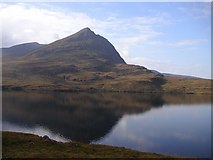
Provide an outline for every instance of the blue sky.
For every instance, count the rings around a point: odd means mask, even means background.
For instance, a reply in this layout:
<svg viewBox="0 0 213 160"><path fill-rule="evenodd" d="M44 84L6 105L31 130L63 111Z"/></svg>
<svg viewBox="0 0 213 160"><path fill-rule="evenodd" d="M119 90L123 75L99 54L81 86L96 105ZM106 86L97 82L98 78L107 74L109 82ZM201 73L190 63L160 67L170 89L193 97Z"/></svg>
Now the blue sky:
<svg viewBox="0 0 213 160"><path fill-rule="evenodd" d="M40 43L49 43L72 34L85 27L90 27L94 32L107 38L115 47L127 63L132 64L137 64L145 66L145 67L163 72L196 76L206 78L211 78L211 3L176 3L166 2L154 3L155 2L147 3L142 2L132 3L70 3L5 3L1 5L0 12L2 23L2 45L6 47L21 43L36 41Z"/></svg>

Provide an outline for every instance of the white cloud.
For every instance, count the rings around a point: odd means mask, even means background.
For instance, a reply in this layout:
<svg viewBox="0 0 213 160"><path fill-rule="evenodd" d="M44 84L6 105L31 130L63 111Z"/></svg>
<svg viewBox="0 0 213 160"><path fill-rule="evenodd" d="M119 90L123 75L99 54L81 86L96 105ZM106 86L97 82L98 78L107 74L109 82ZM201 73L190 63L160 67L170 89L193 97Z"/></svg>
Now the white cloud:
<svg viewBox="0 0 213 160"><path fill-rule="evenodd" d="M184 13L184 14L192 16L194 19L209 18L210 18L211 14L211 5L210 1L205 1L210 3L204 3L200 2L196 3L191 3L190 7L179 7L178 10Z"/></svg>
<svg viewBox="0 0 213 160"><path fill-rule="evenodd" d="M159 45L169 46L178 47L182 47L191 46L195 47L197 45L202 44L206 42L208 42L208 40L206 39L186 39L182 40L170 42L164 41L157 41L153 40L152 42L152 40L146 43L149 45L156 45L154 46Z"/></svg>
<svg viewBox="0 0 213 160"><path fill-rule="evenodd" d="M41 43L49 43L57 39L64 37L77 31L81 28L94 24L93 19L84 14L80 13L74 13L66 14L61 12L46 10L48 9L41 9L22 4L11 5L3 4L0 9L0 13L2 24L2 32L3 46L9 46L20 43L32 41L37 41Z"/></svg>
<svg viewBox="0 0 213 160"><path fill-rule="evenodd" d="M151 16L140 16L132 18L119 18L115 15L111 15L105 19L99 19L89 16L85 13L61 10L46 6L42 8L37 7L31 3L26 4L20 3L8 3L6 4L1 4L0 9L0 15L2 26L2 46L6 47L22 43L36 41L40 43L49 43L61 38L68 36L76 32L85 27L89 27L97 33L109 39L119 52L126 62L135 64L139 64L152 69L156 69L162 71L173 72L171 68L171 63L147 59L139 56L133 57L130 53L130 48L136 45L166 45L172 47L185 47L187 46L192 47L193 46L207 41L204 39L187 39L174 42L169 42L153 40L155 37L164 34L156 30L156 26L166 25L170 23L170 19L168 15L162 14L150 17Z"/></svg>
<svg viewBox="0 0 213 160"><path fill-rule="evenodd" d="M206 78L210 78L211 76L211 68L207 68L203 66L204 65L198 63L185 65L181 64L175 64L171 61L161 61L144 57L130 57L128 61L129 64L136 64L144 66L148 68L149 69L156 70L163 73L170 73L184 75L189 75Z"/></svg>
<svg viewBox="0 0 213 160"><path fill-rule="evenodd" d="M45 6L47 8L39 8L29 4L18 3L16 4L2 4L0 8L0 16L2 23L2 40L3 38L2 46L7 47L18 44L27 42L31 42L35 41L41 43L49 43L61 38L68 36L72 34L85 27L89 27L97 33L107 38L114 44L116 48L124 59L128 61L129 57L129 48L134 45L143 42L148 41L152 38L162 33L159 32L154 29L153 26L164 25L168 23L168 19L161 15L149 17L150 16L140 16L132 18L119 18L111 16L105 19L101 20L91 17L84 13L76 12L71 11L67 12L59 9L55 10L51 7Z"/></svg>
<svg viewBox="0 0 213 160"><path fill-rule="evenodd" d="M170 64L173 62L167 61L161 61L154 59L152 59L144 57L131 57L128 62L128 63L133 64L143 65L144 66L148 68L149 69L158 70L162 72L164 72L166 69L168 72L168 67L172 65Z"/></svg>
<svg viewBox="0 0 213 160"><path fill-rule="evenodd" d="M200 42L200 40L183 40L173 43L170 44L170 45L178 47L183 46L194 45Z"/></svg>
<svg viewBox="0 0 213 160"><path fill-rule="evenodd" d="M207 41L206 39L186 39L188 40L183 40L172 43L169 43L169 45L178 47L182 46L186 46L199 45L197 44L203 43Z"/></svg>
<svg viewBox="0 0 213 160"><path fill-rule="evenodd" d="M130 47L134 46L135 45L143 43L141 42L146 42L150 40L152 38L163 33L159 32L153 31L146 31L146 33L143 33L136 36L128 37L118 38L116 44L118 44L117 47L119 52L123 54L122 55L127 61L130 57L129 52Z"/></svg>

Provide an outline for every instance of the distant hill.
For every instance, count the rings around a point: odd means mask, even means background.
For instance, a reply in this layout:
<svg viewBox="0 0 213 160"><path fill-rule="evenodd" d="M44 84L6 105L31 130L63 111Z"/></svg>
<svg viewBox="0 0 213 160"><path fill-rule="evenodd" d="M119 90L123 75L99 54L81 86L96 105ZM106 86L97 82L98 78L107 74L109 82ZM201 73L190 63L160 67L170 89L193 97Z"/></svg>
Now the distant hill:
<svg viewBox="0 0 213 160"><path fill-rule="evenodd" d="M171 77L182 78L199 78L194 76L181 75L168 73L161 73L165 76Z"/></svg>
<svg viewBox="0 0 213 160"><path fill-rule="evenodd" d="M105 38L96 34L88 28L85 28L72 35L49 44L43 45L34 42L34 43L23 44L7 48L3 48L3 89L13 89L20 90L24 89L43 90L72 91L100 91L139 92L160 93L164 92L179 93L211 93L211 81L197 78L173 77L162 74L157 71L153 71L138 65L128 65L122 58L111 43Z"/></svg>
<svg viewBox="0 0 213 160"><path fill-rule="evenodd" d="M33 43L28 43L17 45L10 47L6 48L2 48L2 51L3 55L18 56L20 56L21 53L22 55L27 53L31 51L39 48L45 45L41 44L40 44L36 42L31 42Z"/></svg>
<svg viewBox="0 0 213 160"><path fill-rule="evenodd" d="M167 77L171 77L182 78L197 78L199 77L192 76L182 75L167 73L162 73L158 71L154 70L152 70L150 71L156 74L162 75Z"/></svg>

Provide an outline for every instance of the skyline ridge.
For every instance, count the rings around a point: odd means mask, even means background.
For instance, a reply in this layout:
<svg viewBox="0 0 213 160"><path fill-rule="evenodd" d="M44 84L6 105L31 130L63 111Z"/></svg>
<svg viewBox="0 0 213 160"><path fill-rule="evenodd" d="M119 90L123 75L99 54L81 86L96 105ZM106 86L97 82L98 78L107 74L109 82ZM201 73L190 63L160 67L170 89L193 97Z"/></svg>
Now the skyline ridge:
<svg viewBox="0 0 213 160"><path fill-rule="evenodd" d="M39 48L44 46L45 45L50 45L50 44L55 43L62 40L66 39L70 39L71 38L72 40L72 36L76 36L85 38L86 35L86 37L93 36L98 36L103 37L101 36L98 34L97 34L88 27L86 27L81 29L75 33L61 39L57 40L53 42L52 42L49 44L41 44L37 42L33 41L35 42L31 42L20 44L15 45L10 47L4 48L1 49L8 49L12 48L17 47L28 45L32 45L34 44L39 45L41 46L35 49L39 49ZM182 77L194 77L196 78L195 76L187 75L176 74L168 72L161 73L162 72L156 71L160 73L165 75L166 76ZM198 78L202 78L203 77L196 77ZM156 72L154 69L153 72ZM33 53L33 48L32 51ZM72 43L71 41L70 43Z"/></svg>

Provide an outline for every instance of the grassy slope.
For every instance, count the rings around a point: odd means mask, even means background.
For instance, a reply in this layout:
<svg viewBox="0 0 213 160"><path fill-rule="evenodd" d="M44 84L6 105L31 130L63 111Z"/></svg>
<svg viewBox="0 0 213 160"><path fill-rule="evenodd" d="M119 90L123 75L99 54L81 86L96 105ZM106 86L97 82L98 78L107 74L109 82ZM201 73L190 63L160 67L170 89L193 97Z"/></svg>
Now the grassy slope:
<svg viewBox="0 0 213 160"><path fill-rule="evenodd" d="M37 75L23 76L19 75L10 77L3 75L3 88L14 88L27 89L31 90L32 89L39 90L43 89L44 90L79 90L86 91L90 90L113 91L145 92L150 93L156 92L163 93L182 93L205 94L211 94L211 86L212 80L203 79L199 78L179 78L167 77L163 78L164 83L160 84L153 84L152 79L156 76L152 73L140 74L129 74L119 75L114 72L82 72L80 73L75 73L69 74L71 73L57 74L58 75L48 77L48 76ZM64 76L66 76L66 80L64 80Z"/></svg>
<svg viewBox="0 0 213 160"><path fill-rule="evenodd" d="M126 64L109 41L93 32L89 28L85 28L75 34L44 46L28 53L23 54L20 56L14 56L14 54L3 54L2 58L3 84L3 89L9 88L18 89L34 89L38 90L42 89L47 90L88 90L92 89L108 91L120 91L143 92L149 92L185 93L211 93L211 80L207 80L195 78L183 78L161 77L156 79L157 74L152 73L147 69L141 66L131 65Z"/></svg>
<svg viewBox="0 0 213 160"><path fill-rule="evenodd" d="M165 92L174 93L182 93L197 94L195 93L204 94L210 94L212 93L212 89L211 84L213 81L208 79L194 78L180 78L170 77L166 77L167 81L167 82L162 86Z"/></svg>
<svg viewBox="0 0 213 160"><path fill-rule="evenodd" d="M3 151L2 149L3 158L52 158L90 158L132 158L169 158L171 156L165 156L157 154L151 153L146 153L135 151L128 149L103 145L88 144L84 144L75 142L68 143L64 143L48 140L41 137L35 135L19 133L11 132L2 132L3 140Z"/></svg>
<svg viewBox="0 0 213 160"><path fill-rule="evenodd" d="M163 77L159 77L145 68L141 66L137 66L124 64L108 65L101 65L94 60L90 60L91 64L84 63L77 64L77 60L75 61L71 61L65 56L64 60L58 61L54 60L50 63L46 63L46 61L33 59L31 62L27 63L29 61L20 59L18 60L3 60L3 88L12 88L29 89L42 90L40 89L49 90L89 90L93 89L105 91L121 91L140 92L179 93L188 93L211 94L211 84L212 80L203 79L199 78L187 78L169 77L167 76ZM152 80L157 78L157 82ZM104 71L97 71L102 70Z"/></svg>

